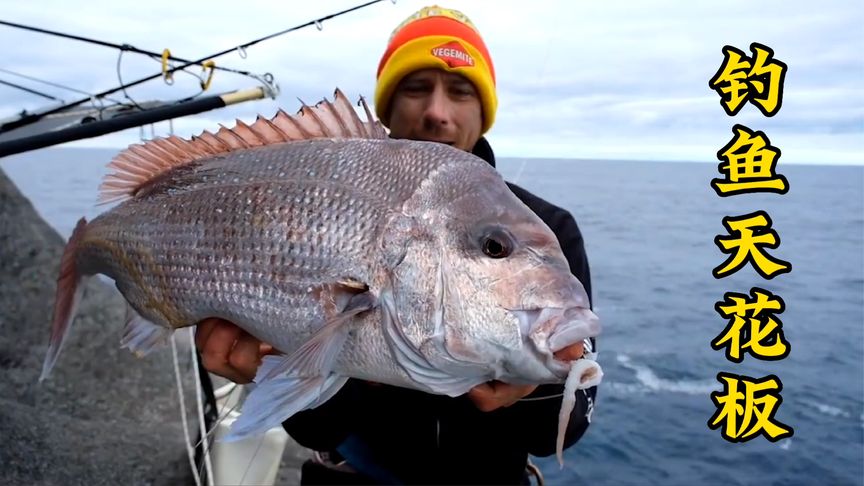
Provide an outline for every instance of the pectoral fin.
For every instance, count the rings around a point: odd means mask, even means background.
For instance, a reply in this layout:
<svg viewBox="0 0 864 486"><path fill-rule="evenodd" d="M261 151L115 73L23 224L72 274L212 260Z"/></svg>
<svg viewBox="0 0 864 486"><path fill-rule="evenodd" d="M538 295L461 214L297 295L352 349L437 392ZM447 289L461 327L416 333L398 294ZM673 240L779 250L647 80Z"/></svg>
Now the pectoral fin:
<svg viewBox="0 0 864 486"><path fill-rule="evenodd" d="M377 300L371 292L368 291L350 296L341 312L332 316L311 338L292 354L282 359L281 363L273 366L267 374L262 375L262 379L268 380L280 374L284 374L296 377L311 377L328 376L331 372L336 359L348 337L350 329L350 320L357 315L368 310L374 309L377 305ZM346 300L346 295L334 296L334 301Z"/></svg>
<svg viewBox="0 0 864 486"><path fill-rule="evenodd" d="M259 371L254 388L244 403L239 417L224 440L229 442L264 433L271 428L276 427L298 412L319 406L328 400L340 390L348 378L331 374L327 376L301 377L281 373L266 379L282 366L283 362L279 357L266 356Z"/></svg>

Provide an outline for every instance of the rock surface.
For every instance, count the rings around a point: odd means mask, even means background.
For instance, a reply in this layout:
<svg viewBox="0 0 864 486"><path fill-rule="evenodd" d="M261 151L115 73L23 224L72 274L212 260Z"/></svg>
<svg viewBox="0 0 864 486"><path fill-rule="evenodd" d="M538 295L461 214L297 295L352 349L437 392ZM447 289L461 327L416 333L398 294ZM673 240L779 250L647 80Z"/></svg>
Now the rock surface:
<svg viewBox="0 0 864 486"><path fill-rule="evenodd" d="M98 278L90 279L69 336L51 376L40 384L38 380L47 347L59 259L65 242L39 215L6 175L0 170L0 361L0 483L9 484L72 485L124 484L163 485L194 484L185 443L171 347L166 347L142 359L119 347L126 305L118 291ZM194 369L187 333L177 333L177 346L190 427L196 424ZM277 484L299 484L299 466L309 453L289 440ZM190 433L194 441L199 435L194 427Z"/></svg>

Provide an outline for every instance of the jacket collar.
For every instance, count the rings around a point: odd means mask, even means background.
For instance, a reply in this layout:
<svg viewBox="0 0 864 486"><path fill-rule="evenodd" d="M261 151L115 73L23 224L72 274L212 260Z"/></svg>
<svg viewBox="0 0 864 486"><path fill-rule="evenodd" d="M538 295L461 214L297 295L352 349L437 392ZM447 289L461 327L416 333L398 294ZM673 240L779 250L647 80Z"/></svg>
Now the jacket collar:
<svg viewBox="0 0 864 486"><path fill-rule="evenodd" d="M494 153L489 143L485 137L481 137L475 145L472 151L473 154L481 158L487 162L493 167L496 167L495 158Z"/></svg>

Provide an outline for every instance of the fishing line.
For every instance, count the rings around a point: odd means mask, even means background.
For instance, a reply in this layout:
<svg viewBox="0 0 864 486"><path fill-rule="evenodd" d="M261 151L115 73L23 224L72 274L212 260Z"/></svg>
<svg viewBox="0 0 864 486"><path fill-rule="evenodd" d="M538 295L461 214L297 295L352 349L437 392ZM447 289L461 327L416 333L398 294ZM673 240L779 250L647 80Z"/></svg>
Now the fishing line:
<svg viewBox="0 0 864 486"><path fill-rule="evenodd" d="M191 445L192 441L189 434L188 425L186 415L186 408L179 364L177 346L176 348L175 337L176 333L171 333L171 342L173 362L178 393L181 411L181 417L187 452L194 478L196 486L201 486L201 482L194 459L194 450Z"/></svg>
<svg viewBox="0 0 864 486"><path fill-rule="evenodd" d="M22 86L17 84L2 80L0 80L0 84L6 85L38 96L52 100L57 101L63 102L64 101L48 94Z"/></svg>
<svg viewBox="0 0 864 486"><path fill-rule="evenodd" d="M100 97L123 90L190 66L200 64L208 60L236 51L244 52L249 47L270 39L307 27L315 25L322 25L323 21L332 19L383 1L384 0L372 0L367 2L341 11L308 21L304 23L251 41L193 61L181 61L181 65L153 75L98 93L95 97ZM33 116L24 123L16 126L21 126L33 123L44 117L84 103L92 99L88 97ZM17 27L22 25L0 20L0 24Z"/></svg>
<svg viewBox="0 0 864 486"><path fill-rule="evenodd" d="M217 417L209 431L205 431L200 440L195 444L195 448L202 446L205 441L211 449L216 440L217 440L215 435L218 427L220 425L240 406L239 399L219 417L217 409ZM205 464L202 464L198 472L203 472ZM229 394L234 392L232 390Z"/></svg>
<svg viewBox="0 0 864 486"><path fill-rule="evenodd" d="M550 46L553 36L549 35L547 39L545 47L544 52L543 60L539 70L539 78L542 83L545 79L546 75L546 70L548 62L549 56ZM522 158L522 162L520 166L519 170L516 176L512 182L517 185L523 173L527 160L526 158Z"/></svg>
<svg viewBox="0 0 864 486"><path fill-rule="evenodd" d="M50 81L46 81L43 79L35 78L32 76L28 76L25 74L17 73L14 71L10 71L7 69L0 68L0 72L8 74L40 83L57 88L64 89L75 93L82 94L92 97L94 94L78 89L68 87L61 84L53 83ZM115 103L120 103L119 101L111 99L106 96L105 99L109 101L113 101Z"/></svg>
<svg viewBox="0 0 864 486"><path fill-rule="evenodd" d="M195 374L196 390L196 397L198 412L199 426L205 434L207 430L205 420L203 407L202 386L200 375L196 372ZM210 454L209 443L205 440L202 445L203 449L202 453L207 474L207 481L209 486L213 486L214 482L212 464ZM197 350L195 346L190 346L193 366L197 371L198 365ZM191 343L195 343L195 328L189 326L188 330Z"/></svg>
<svg viewBox="0 0 864 486"><path fill-rule="evenodd" d="M11 22L0 20L0 25L4 25L45 34L84 42L125 51L161 58L162 54L149 51L127 44L118 44L91 38L69 34ZM246 75L250 74L249 72L225 67L214 66L214 69ZM189 62L188 60L169 55L167 59L180 62Z"/></svg>
<svg viewBox="0 0 864 486"><path fill-rule="evenodd" d="M217 417L215 420L211 430L196 443L196 447L201 446L201 440L205 440L206 438L210 438L211 435L215 435L217 425L221 425L228 416L237 409L240 405L240 401L238 399L231 407L224 411L220 417L218 409L217 411ZM242 385L233 384L235 389ZM233 388L228 394L234 393ZM211 440L215 441L215 437Z"/></svg>
<svg viewBox="0 0 864 486"><path fill-rule="evenodd" d="M192 454L191 465L196 478L203 474L206 468L208 480L208 484L212 485L215 478L212 472L212 460L210 459L209 452L217 439L215 435L218 426L234 412L240 405L239 399L219 416L217 411L217 417L209 431L207 430L205 425L201 424L201 429L203 432L201 439L197 441L189 454ZM199 468L195 463L194 456L194 452L200 445L205 452L203 453L205 460L203 464ZM198 387L196 391L199 402L199 421L203 416L203 409L200 408L202 401L200 376L196 374L196 383ZM183 410L184 434L187 438L187 444L192 442L187 430L185 402L181 396L181 409ZM180 381L179 366L175 364L175 374L177 375L178 387L182 390L182 385ZM197 355L193 346L192 351L194 364L197 369ZM258 452L260 446L255 452L244 476L248 473L249 468ZM194 342L194 332L190 329L192 342ZM197 480L195 485L200 486L200 480ZM172 336L172 347L173 345L173 334ZM175 362L177 359L175 354Z"/></svg>
<svg viewBox="0 0 864 486"><path fill-rule="evenodd" d="M37 78L12 71L6 69L0 68L0 72L9 74L33 81L45 84L54 87L90 96L91 98L95 96L91 93L67 86L61 84L55 83ZM122 104L121 102L108 97L103 97L106 99L113 102L118 104Z"/></svg>
<svg viewBox="0 0 864 486"><path fill-rule="evenodd" d="M536 401L552 399L556 398L563 397L563 392L561 393L547 396L528 398L522 398L517 401Z"/></svg>
<svg viewBox="0 0 864 486"><path fill-rule="evenodd" d="M527 159L523 157L522 160L519 170L516 176L513 181L513 184L518 184L518 182L521 177L527 162Z"/></svg>
<svg viewBox="0 0 864 486"><path fill-rule="evenodd" d="M121 65L122 57L124 52L125 51L121 50L118 56L116 65L116 69L118 80L123 87L121 71ZM142 111L144 110L137 102L130 97L124 88L122 92L125 98L131 102L133 106L137 108Z"/></svg>
<svg viewBox="0 0 864 486"><path fill-rule="evenodd" d="M224 414L215 421L212 428L204 434L200 440L196 443L195 447L202 446L203 441L208 440L211 447L215 442L216 438L215 438L216 426L221 425L224 420L227 419L230 414L235 411L239 404L240 403L235 403L232 407L227 410Z"/></svg>
<svg viewBox="0 0 864 486"><path fill-rule="evenodd" d="M116 67L118 81L123 88L122 92L125 98L131 102L134 107L142 111L146 110L136 102L127 92L124 86L121 73L121 63L125 50L121 50L118 56ZM173 103L182 103L196 98L202 95L206 91L202 88L199 92L191 96L173 101ZM193 73L188 72L184 69L178 70L199 80L199 82L202 82L201 78ZM161 58L157 59L151 58L157 62L161 62Z"/></svg>
<svg viewBox="0 0 864 486"><path fill-rule="evenodd" d="M26 75L5 69L0 68L0 72L5 73L50 86L90 96L93 108L99 112L99 119L106 108L103 99L110 101L116 105L112 106L122 106L126 104L109 97L97 98L91 93L67 86ZM14 86L44 97L65 103L65 100L55 98L43 93L38 93L34 90L19 86L0 80L0 83Z"/></svg>
<svg viewBox="0 0 864 486"><path fill-rule="evenodd" d="M243 475L240 480L241 485L245 480L245 478L255 461L255 459L266 439L266 435L262 435L259 440L258 444L248 463L246 468L244 471Z"/></svg>
<svg viewBox="0 0 864 486"><path fill-rule="evenodd" d="M233 405L222 413L213 423L211 430L205 432L200 440L196 443L195 448L202 445L206 442L211 448L217 439L215 436L218 426L222 424L241 404L241 400L236 400ZM251 469L266 438L266 432L261 437L255 450L251 456L240 482L243 482ZM236 385L228 394L229 396L242 385ZM199 474L203 472L204 464L198 470ZM201 430L204 430L203 425Z"/></svg>

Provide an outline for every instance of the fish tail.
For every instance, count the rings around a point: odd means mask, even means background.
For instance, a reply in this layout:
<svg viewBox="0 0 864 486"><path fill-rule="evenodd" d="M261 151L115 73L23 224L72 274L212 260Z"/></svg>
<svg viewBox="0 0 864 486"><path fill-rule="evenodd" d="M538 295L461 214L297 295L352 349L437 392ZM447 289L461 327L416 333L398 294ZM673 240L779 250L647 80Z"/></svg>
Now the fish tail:
<svg viewBox="0 0 864 486"><path fill-rule="evenodd" d="M78 222L67 243L61 258L52 323L51 332L47 354L43 366L40 382L47 378L58 358L62 346L77 312L77 308L83 295L84 287L81 283L83 277L76 263L76 257L87 221L82 217Z"/></svg>

